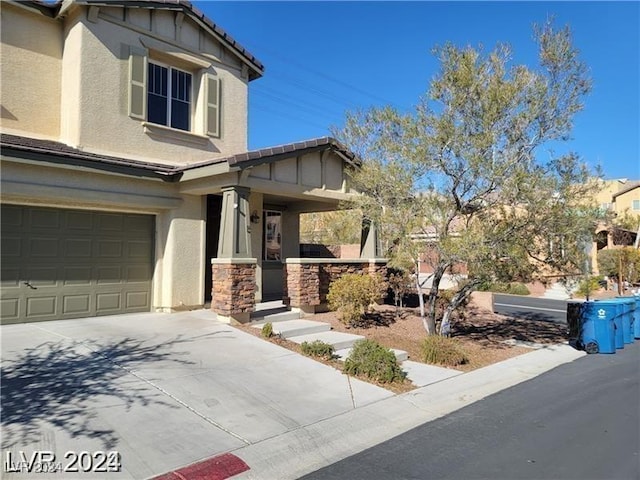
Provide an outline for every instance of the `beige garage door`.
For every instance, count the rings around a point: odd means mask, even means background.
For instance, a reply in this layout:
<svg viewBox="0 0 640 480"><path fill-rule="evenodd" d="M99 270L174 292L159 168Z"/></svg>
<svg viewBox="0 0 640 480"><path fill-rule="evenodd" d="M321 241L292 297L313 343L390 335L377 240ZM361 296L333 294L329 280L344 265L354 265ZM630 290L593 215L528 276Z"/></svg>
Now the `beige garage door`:
<svg viewBox="0 0 640 480"><path fill-rule="evenodd" d="M2 283L1 302L1 320L3 324L149 311L151 304L151 291L154 225L154 216L66 209L1 205L1 279Z"/></svg>

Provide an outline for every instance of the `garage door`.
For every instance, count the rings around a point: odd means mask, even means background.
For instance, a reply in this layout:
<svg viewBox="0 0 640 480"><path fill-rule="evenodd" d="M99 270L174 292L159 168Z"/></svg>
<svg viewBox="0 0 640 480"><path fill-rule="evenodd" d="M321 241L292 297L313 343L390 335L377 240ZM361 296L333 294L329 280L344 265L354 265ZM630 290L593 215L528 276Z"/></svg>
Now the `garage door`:
<svg viewBox="0 0 640 480"><path fill-rule="evenodd" d="M9 205L1 205L1 278L2 284L0 320L3 324L149 311L151 306L151 288L153 256L154 216L145 215Z"/></svg>

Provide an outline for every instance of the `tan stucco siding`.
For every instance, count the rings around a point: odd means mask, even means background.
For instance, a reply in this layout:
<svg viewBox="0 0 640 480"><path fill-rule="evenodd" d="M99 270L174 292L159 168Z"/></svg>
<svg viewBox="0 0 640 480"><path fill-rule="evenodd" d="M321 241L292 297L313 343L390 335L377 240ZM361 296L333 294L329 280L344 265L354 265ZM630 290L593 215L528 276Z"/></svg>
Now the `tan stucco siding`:
<svg viewBox="0 0 640 480"><path fill-rule="evenodd" d="M34 135L54 139L58 137L60 129L60 95L62 44L62 26L59 22L3 2L0 11L1 24L0 28L2 43L0 54L0 95L2 106L1 118L3 131Z"/></svg>
<svg viewBox="0 0 640 480"><path fill-rule="evenodd" d="M633 215L640 215L640 210L633 210L633 201L640 201L640 186L619 195L615 197L615 209L616 213L622 214L627 212Z"/></svg>
<svg viewBox="0 0 640 480"><path fill-rule="evenodd" d="M194 196L182 196L183 202L180 207L162 212L157 218L157 233L156 244L158 251L156 258L156 289L154 293L154 304L156 309L163 310L178 309L182 307L202 306L204 300L205 236L205 218L206 208L202 197Z"/></svg>
<svg viewBox="0 0 640 480"><path fill-rule="evenodd" d="M247 145L247 85L240 72L216 64L205 70L199 66L185 64L173 65L188 71L193 75L193 96L192 135L180 131L154 128L128 116L129 46L143 47L145 41L154 46L149 55L152 60L159 55L154 48L162 48L162 41L99 18L96 24L84 20L73 28L74 35L68 37L81 44L79 76L79 94L70 90L65 98L76 96L80 102L78 114L82 118L78 125L70 122L80 130L76 145L88 151L127 156L162 163L182 165L244 151ZM205 137L204 132L204 83L201 79L204 72L214 73L222 80L222 138ZM158 59L165 64L167 57ZM79 29L80 33L77 39L75 29Z"/></svg>

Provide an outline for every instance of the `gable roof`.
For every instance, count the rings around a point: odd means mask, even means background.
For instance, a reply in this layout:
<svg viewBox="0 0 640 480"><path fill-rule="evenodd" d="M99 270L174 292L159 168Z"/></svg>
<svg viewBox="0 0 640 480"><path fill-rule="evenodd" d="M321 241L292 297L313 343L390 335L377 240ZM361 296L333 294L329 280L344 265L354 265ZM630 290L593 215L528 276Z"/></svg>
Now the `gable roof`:
<svg viewBox="0 0 640 480"><path fill-rule="evenodd" d="M171 182L178 182L185 171L191 171L212 165L225 163L232 167L244 168L263 163L270 163L316 151L329 149L335 152L345 161L354 165L360 164L354 154L338 141L330 137L325 137L268 148L259 149L222 158L218 158L183 166L174 166L86 152L59 142L7 134L1 134L0 139L0 147L23 157L27 154L28 158L50 163L114 172L134 176L158 178Z"/></svg>
<svg viewBox="0 0 640 480"><path fill-rule="evenodd" d="M45 15L55 18L63 12L66 5L76 4L89 6L128 7L181 11L205 28L222 44L241 59L249 68L249 80L260 78L264 73L264 66L260 61L223 29L215 23L189 1L181 0L96 0L73 0L73 2L60 0L52 2L47 2L40 0L26 0L18 3L24 6L28 6L38 10Z"/></svg>
<svg viewBox="0 0 640 480"><path fill-rule="evenodd" d="M630 191L635 189L636 188L640 187L640 181L634 181L629 183L629 185L622 189L612 195L612 199L615 200L615 198Z"/></svg>

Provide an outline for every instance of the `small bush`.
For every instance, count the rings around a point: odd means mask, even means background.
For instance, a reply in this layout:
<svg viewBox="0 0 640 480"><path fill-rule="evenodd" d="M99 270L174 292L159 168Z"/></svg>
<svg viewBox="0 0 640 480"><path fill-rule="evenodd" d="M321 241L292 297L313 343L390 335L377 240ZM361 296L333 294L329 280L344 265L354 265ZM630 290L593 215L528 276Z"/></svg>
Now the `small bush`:
<svg viewBox="0 0 640 480"><path fill-rule="evenodd" d="M583 297L590 295L594 292L599 290L601 287L600 283L603 279L603 277L596 276L592 276L581 280L575 293L577 295Z"/></svg>
<svg viewBox="0 0 640 480"><path fill-rule="evenodd" d="M270 338L274 335L273 331L273 327L271 322L266 322L263 326L261 330L261 336L265 338Z"/></svg>
<svg viewBox="0 0 640 480"><path fill-rule="evenodd" d="M406 373L401 368L393 352L389 349L372 340L365 339L355 343L351 352L345 361L343 370L345 374L356 375L363 375L375 381L382 383L402 382L406 377Z"/></svg>
<svg viewBox="0 0 640 480"><path fill-rule="evenodd" d="M469 361L463 349L455 339L434 335L430 335L422 342L422 359L425 363L445 365L446 366L456 366L465 364Z"/></svg>
<svg viewBox="0 0 640 480"><path fill-rule="evenodd" d="M530 293L529 289L524 284L517 282L512 282L508 283L504 282L492 282L490 283L486 283L481 285L478 289L482 291L488 291L497 293L501 293L517 295L529 295Z"/></svg>
<svg viewBox="0 0 640 480"><path fill-rule="evenodd" d="M316 340L312 342L306 342L306 341L301 344L301 349L302 353L308 356L317 357L329 360L333 358L335 350L333 346L327 343L320 340Z"/></svg>
<svg viewBox="0 0 640 480"><path fill-rule="evenodd" d="M370 306L382 298L385 287L384 282L380 276L364 274L345 274L331 283L327 297L330 308L337 311L342 322L348 325L353 325L357 323L369 309Z"/></svg>

